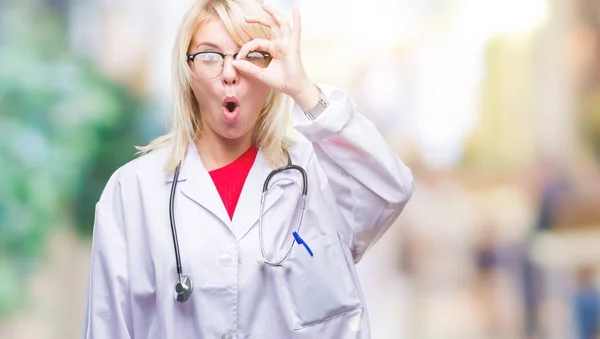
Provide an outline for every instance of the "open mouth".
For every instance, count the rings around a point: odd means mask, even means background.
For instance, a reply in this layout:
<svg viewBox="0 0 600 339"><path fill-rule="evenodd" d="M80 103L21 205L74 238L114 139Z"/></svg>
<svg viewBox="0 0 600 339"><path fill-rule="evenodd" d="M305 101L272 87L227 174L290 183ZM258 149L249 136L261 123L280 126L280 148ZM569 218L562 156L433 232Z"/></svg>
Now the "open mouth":
<svg viewBox="0 0 600 339"><path fill-rule="evenodd" d="M234 111L235 109L239 107L239 103L238 99L234 96L226 96L223 101L223 105L230 113Z"/></svg>
<svg viewBox="0 0 600 339"><path fill-rule="evenodd" d="M226 120L232 122L236 120L239 114L239 103L238 99L234 96L227 96L223 101L223 112Z"/></svg>
<svg viewBox="0 0 600 339"><path fill-rule="evenodd" d="M233 102L227 102L225 107L226 107L229 112L232 113L235 109L237 106L237 104Z"/></svg>

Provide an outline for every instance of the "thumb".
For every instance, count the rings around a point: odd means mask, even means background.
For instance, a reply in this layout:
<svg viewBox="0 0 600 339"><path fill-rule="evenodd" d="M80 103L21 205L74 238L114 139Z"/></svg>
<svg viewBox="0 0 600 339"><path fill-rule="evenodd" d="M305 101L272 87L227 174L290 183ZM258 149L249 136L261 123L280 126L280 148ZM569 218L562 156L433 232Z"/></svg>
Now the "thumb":
<svg viewBox="0 0 600 339"><path fill-rule="evenodd" d="M243 74L249 76L256 78L264 82L264 78L263 69L257 66L246 60L233 60L232 65L239 71Z"/></svg>

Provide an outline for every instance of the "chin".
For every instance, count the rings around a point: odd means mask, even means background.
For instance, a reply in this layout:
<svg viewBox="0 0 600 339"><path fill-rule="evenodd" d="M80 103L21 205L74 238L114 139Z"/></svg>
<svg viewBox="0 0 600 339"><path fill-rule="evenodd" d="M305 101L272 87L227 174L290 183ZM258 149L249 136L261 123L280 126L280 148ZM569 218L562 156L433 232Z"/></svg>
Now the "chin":
<svg viewBox="0 0 600 339"><path fill-rule="evenodd" d="M226 128L221 131L220 132L219 134L222 138L230 140L236 140L242 138L248 134L249 132L235 128L228 129Z"/></svg>

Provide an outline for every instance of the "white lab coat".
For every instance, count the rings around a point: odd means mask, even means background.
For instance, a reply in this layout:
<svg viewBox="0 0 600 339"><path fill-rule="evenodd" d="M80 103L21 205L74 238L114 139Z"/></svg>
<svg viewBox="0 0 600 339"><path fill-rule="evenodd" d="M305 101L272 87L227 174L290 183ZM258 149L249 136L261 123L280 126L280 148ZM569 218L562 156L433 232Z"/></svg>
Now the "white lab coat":
<svg viewBox="0 0 600 339"><path fill-rule="evenodd" d="M356 105L340 88L320 85L331 105L314 121L308 120L298 106L294 106L294 127L307 139L289 149L292 161L306 170L309 183L306 211L300 234L315 254L312 258L303 246L296 244L288 259L289 268L258 265L257 259L262 258L259 244L258 215L263 182L271 170L260 151L244 185L232 222L229 217L217 191L195 148L189 147L182 166L175 197L175 213L183 271L194 280L194 290L190 300L182 304L175 301L173 291L177 278L168 207L172 176L162 171L169 151L161 149L140 157L117 170L108 182L96 206L90 279L83 333L85 339L141 338L272 339L305 338L366 339L370 337L367 311L355 266L365 252L388 228L399 215L413 192L412 174L388 145L372 123L356 111ZM273 186L265 201L264 228L265 248L270 259L280 257L291 241L299 213L301 178L296 172L284 172L273 179Z"/></svg>

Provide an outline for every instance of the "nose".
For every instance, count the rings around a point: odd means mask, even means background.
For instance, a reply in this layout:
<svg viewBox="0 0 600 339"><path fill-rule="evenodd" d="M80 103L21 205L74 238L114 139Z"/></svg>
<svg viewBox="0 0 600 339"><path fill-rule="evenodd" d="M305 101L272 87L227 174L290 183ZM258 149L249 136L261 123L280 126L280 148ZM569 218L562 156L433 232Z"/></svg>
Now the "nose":
<svg viewBox="0 0 600 339"><path fill-rule="evenodd" d="M226 57L223 61L223 69L221 79L222 77L222 83L225 85L234 85L238 83L239 81L239 75L237 70L232 64L233 58L236 56L232 56L230 57Z"/></svg>

